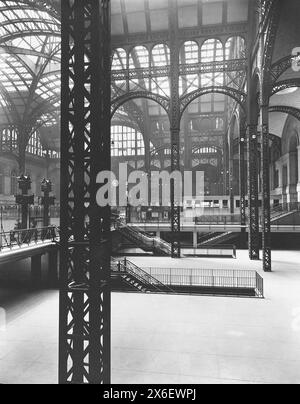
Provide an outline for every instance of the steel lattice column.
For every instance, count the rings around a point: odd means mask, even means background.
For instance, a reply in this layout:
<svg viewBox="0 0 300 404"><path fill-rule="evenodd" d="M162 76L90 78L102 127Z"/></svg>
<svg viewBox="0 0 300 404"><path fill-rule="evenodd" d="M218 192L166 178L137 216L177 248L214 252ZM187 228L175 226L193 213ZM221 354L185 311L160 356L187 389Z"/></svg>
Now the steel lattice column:
<svg viewBox="0 0 300 404"><path fill-rule="evenodd" d="M248 148L249 152L248 167L248 179L249 183L248 187L249 211L249 255L251 260L259 260L259 209L258 186L258 138L257 125L248 125Z"/></svg>
<svg viewBox="0 0 300 404"><path fill-rule="evenodd" d="M241 122L240 136L239 143L239 151L240 157L239 161L240 165L240 211L242 231L243 240L243 244L246 244L246 228L245 228L247 220L246 215L246 173L245 159L246 133L246 128L244 122Z"/></svg>
<svg viewBox="0 0 300 404"><path fill-rule="evenodd" d="M179 66L179 52L178 29L178 21L177 8L172 0L169 0L170 26L170 54L171 68L170 72L171 92L170 118L171 128L170 127L171 135L171 170L173 174L176 171L180 171L180 108L179 85L179 75L180 71ZM172 241L171 245L172 247L172 258L181 258L181 245L180 241L181 229L181 206L176 202L175 193L175 183L172 179L171 184L171 219Z"/></svg>
<svg viewBox="0 0 300 404"><path fill-rule="evenodd" d="M62 5L62 118L61 201L61 251L60 274L60 349L59 380L61 384L110 384L110 253L111 249L110 234L110 207L101 208L96 203L97 188L96 183L97 174L101 171L110 169L110 0L63 0Z"/></svg>
<svg viewBox="0 0 300 404"><path fill-rule="evenodd" d="M262 150L261 154L262 174L262 191L263 195L262 202L262 237L263 259L263 268L265 272L271 272L272 268L271 255L271 225L270 202L270 159L269 136L269 127L268 123L269 119L269 115L268 106L263 105L261 109L262 127Z"/></svg>

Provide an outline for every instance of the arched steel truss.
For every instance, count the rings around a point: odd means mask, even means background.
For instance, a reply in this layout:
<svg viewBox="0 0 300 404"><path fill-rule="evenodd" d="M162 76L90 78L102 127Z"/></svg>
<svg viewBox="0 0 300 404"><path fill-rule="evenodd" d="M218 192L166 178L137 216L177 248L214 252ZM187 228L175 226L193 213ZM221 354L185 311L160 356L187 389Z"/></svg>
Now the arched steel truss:
<svg viewBox="0 0 300 404"><path fill-rule="evenodd" d="M233 88L225 86L215 86L211 87L201 88L181 97L180 100L180 113L181 111L180 119L186 109L192 102L198 98L207 94L217 93L225 95L235 100L241 107L244 113L246 113L246 105L247 95L243 91ZM135 91L137 92L124 93L123 95L116 98L112 100L112 118L117 110L123 105L127 102L136 99L147 99L153 101L159 104L166 112L168 115L170 112L170 99L166 97L161 96L157 94L146 91Z"/></svg>
<svg viewBox="0 0 300 404"><path fill-rule="evenodd" d="M273 81L273 85L275 85L278 80L286 71L290 69L295 61L295 56L289 55L279 60L272 65L270 70L270 74Z"/></svg>
<svg viewBox="0 0 300 404"><path fill-rule="evenodd" d="M191 103L198 98L207 94L213 93L217 93L225 95L234 99L241 107L244 112L246 109L246 105L247 95L243 92L234 88L229 87L225 86L213 86L215 87L200 88L197 90L184 96L180 98L181 108L181 117L184 112L188 106Z"/></svg>
<svg viewBox="0 0 300 404"><path fill-rule="evenodd" d="M126 93L112 100L111 107L112 105L112 117L118 109L127 102L130 101L137 99L147 99L153 101L154 101L160 105L167 113L168 115L170 106L170 100L166 97L161 96L157 94L146 91L135 91L137 92L132 92Z"/></svg>
<svg viewBox="0 0 300 404"><path fill-rule="evenodd" d="M281 91L291 88L298 87L300 88L300 78L295 78L291 79L283 80L282 81L275 83L275 84L271 93L271 97L272 96L276 94Z"/></svg>
<svg viewBox="0 0 300 404"><path fill-rule="evenodd" d="M288 106L273 106L269 107L269 112L272 113L285 113L292 116L300 121L300 109L294 107Z"/></svg>

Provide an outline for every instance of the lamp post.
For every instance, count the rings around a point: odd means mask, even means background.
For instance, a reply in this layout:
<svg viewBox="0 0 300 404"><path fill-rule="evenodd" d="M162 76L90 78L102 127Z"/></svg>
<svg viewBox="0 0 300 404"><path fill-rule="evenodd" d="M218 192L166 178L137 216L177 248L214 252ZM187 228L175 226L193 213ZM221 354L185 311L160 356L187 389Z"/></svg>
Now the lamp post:
<svg viewBox="0 0 300 404"><path fill-rule="evenodd" d="M17 195L16 198L16 203L21 206L22 214L22 218L21 225L22 229L27 229L28 227L29 205L33 205L34 203L34 195L28 195L29 190L31 190L31 180L30 176L21 175L18 179L19 188L21 192L21 194Z"/></svg>
<svg viewBox="0 0 300 404"><path fill-rule="evenodd" d="M43 207L44 207L43 212L43 225L45 228L49 227L50 223L50 206L53 206L55 203L55 197L53 196L49 196L52 191L52 184L51 180L48 180L44 179L41 184L41 190L44 194L44 195L41 202Z"/></svg>

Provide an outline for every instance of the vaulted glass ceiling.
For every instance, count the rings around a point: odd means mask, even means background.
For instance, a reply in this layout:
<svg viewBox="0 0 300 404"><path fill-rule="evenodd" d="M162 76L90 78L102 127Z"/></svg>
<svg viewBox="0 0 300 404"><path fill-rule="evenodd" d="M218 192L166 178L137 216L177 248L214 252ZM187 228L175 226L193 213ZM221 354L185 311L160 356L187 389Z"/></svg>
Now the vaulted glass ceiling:
<svg viewBox="0 0 300 404"><path fill-rule="evenodd" d="M57 123L57 116L60 105L60 24L55 6L59 3L55 1L34 1L28 0L8 1L0 0L0 113L0 120L1 124L11 123L20 125L25 122L38 122L42 125L52 125Z"/></svg>
<svg viewBox="0 0 300 404"><path fill-rule="evenodd" d="M0 0L0 124L20 124L27 122L50 128L59 123L60 92L60 0ZM169 0L112 0L112 26L113 44L118 43L113 59L113 70L147 69L149 65L155 68L163 68L170 65L170 51L167 45L158 40L150 53L143 41L145 37L149 39L153 34L166 39L169 26ZM189 30L223 24L232 24L246 22L248 18L248 0L173 0L178 9L178 30ZM182 63L193 64L229 59L233 55L235 59L243 57L240 50L243 46L238 46L234 38L225 45L214 39L209 40L201 47L193 41L186 40L181 55ZM223 73L220 77L216 75L204 75L200 78L196 75L182 76L180 83L181 93L197 88L199 84L208 86L223 79ZM147 89L168 97L170 93L168 77L161 76L153 82L132 80L131 89L144 85ZM140 34L139 45L132 47L130 51L123 48L123 44L133 38L137 39ZM164 113L161 108L148 102L148 116L157 113ZM114 89L126 87L126 83L122 81L115 83ZM119 115L126 115L126 111L120 110Z"/></svg>

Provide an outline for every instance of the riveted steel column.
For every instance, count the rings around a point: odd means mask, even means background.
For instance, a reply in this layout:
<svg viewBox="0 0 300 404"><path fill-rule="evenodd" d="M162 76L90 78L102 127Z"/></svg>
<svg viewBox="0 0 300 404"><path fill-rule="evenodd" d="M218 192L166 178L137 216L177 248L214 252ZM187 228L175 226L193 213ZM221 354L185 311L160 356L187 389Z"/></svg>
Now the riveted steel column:
<svg viewBox="0 0 300 404"><path fill-rule="evenodd" d="M60 318L59 383L64 384L110 384L110 258L111 252L110 229L110 206L101 207L96 204L96 195L101 184L97 184L97 175L102 171L110 171L110 16L110 0L63 0L62 5L62 83L61 184L61 243L60 266Z"/></svg>
<svg viewBox="0 0 300 404"><path fill-rule="evenodd" d="M241 224L242 242L244 246L246 243L246 224L247 220L246 213L246 192L247 188L246 181L246 161L245 156L246 150L246 127L244 122L241 122L240 132L239 147L239 153L240 157L239 161L240 167L240 208Z"/></svg>
<svg viewBox="0 0 300 404"><path fill-rule="evenodd" d="M177 8L175 4L172 0L169 0L170 28L170 55L171 69L170 74L171 96L170 114L171 134L171 170L173 174L176 171L180 171L180 108L179 85L179 52L178 29L178 21ZM171 223L172 239L171 243L172 251L172 258L180 258L181 254L181 245L180 241L181 231L181 207L175 197L175 183L172 179L171 184Z"/></svg>
<svg viewBox="0 0 300 404"><path fill-rule="evenodd" d="M262 150L261 154L262 176L262 238L263 260L263 268L265 272L272 272L271 251L271 234L270 191L270 158L269 135L269 113L268 106L263 105L261 109L262 131Z"/></svg>
<svg viewBox="0 0 300 404"><path fill-rule="evenodd" d="M259 209L258 186L258 138L257 125L248 125L248 148L249 152L248 169L248 177L249 211L249 255L251 260L259 260L259 235Z"/></svg>

